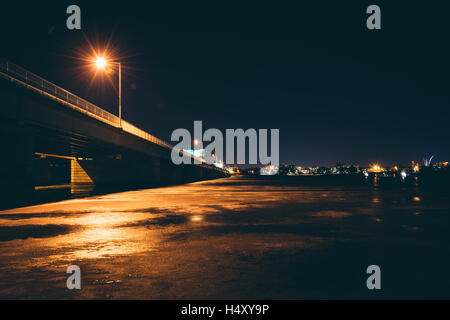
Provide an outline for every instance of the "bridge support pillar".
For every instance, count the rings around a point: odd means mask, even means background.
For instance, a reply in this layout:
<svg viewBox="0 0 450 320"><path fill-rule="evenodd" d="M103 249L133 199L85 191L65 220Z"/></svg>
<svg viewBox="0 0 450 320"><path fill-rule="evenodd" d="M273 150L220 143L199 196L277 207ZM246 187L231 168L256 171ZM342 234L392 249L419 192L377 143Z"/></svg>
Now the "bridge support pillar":
<svg viewBox="0 0 450 320"><path fill-rule="evenodd" d="M0 133L0 137L2 144L0 151L0 188L1 196L5 199L19 201L25 200L34 190L34 140L32 134L20 126L10 126L3 124Z"/></svg>
<svg viewBox="0 0 450 320"><path fill-rule="evenodd" d="M116 187L120 188L153 186L158 185L161 181L161 160L154 158L111 158L104 159L82 160L71 160L71 182L73 186L87 187L91 186L100 187Z"/></svg>

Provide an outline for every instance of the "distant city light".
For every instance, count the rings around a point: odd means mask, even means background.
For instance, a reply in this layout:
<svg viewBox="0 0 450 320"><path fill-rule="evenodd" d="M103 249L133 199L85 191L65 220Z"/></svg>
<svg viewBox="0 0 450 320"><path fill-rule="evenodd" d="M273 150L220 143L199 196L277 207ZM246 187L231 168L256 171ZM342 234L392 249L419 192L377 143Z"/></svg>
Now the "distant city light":
<svg viewBox="0 0 450 320"><path fill-rule="evenodd" d="M370 172L376 173L380 173L385 171L384 167L383 169L379 164L374 164L367 170Z"/></svg>
<svg viewBox="0 0 450 320"><path fill-rule="evenodd" d="M405 171L401 171L401 176L403 180L407 177L407 173Z"/></svg>
<svg viewBox="0 0 450 320"><path fill-rule="evenodd" d="M260 170L260 175L274 175L278 173L278 167L271 165L263 167Z"/></svg>
<svg viewBox="0 0 450 320"><path fill-rule="evenodd" d="M183 151L184 151L191 154L195 157L201 158L205 156L205 149L199 149L191 150L193 149L189 150L183 149Z"/></svg>

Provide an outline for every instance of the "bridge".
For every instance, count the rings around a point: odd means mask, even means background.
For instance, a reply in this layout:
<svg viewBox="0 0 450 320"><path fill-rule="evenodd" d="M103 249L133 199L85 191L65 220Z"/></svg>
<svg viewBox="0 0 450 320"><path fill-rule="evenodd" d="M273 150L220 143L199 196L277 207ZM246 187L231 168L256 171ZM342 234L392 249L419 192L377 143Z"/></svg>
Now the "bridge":
<svg viewBox="0 0 450 320"><path fill-rule="evenodd" d="M174 165L171 161L171 154L173 146L159 139L97 106L42 78L0 57L0 136L2 145L0 160L0 193L25 196L39 185L45 185L61 179L61 168L68 168L62 170L73 188L89 186L96 187L115 185L130 188L144 187L165 184L174 184L222 177L227 174L222 170L206 164Z"/></svg>

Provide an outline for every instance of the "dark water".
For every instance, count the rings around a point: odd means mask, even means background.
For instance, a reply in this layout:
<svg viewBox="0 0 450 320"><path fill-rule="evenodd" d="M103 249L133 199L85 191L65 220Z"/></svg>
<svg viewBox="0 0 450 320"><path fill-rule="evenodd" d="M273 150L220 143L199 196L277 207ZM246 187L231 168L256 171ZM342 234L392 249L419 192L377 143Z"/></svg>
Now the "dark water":
<svg viewBox="0 0 450 320"><path fill-rule="evenodd" d="M370 299L411 298L450 298L450 281L447 276L450 265L450 209L448 187L421 185L419 181L413 180L403 183L391 179L365 180L350 178L298 177L266 177L242 178L234 177L183 185L118 193L46 204L0 212L0 298L76 298L203 299L257 299L364 298ZM73 263L82 268L83 290L76 292L67 290L65 269ZM381 290L371 291L366 288L366 270L369 265L378 265L381 269Z"/></svg>

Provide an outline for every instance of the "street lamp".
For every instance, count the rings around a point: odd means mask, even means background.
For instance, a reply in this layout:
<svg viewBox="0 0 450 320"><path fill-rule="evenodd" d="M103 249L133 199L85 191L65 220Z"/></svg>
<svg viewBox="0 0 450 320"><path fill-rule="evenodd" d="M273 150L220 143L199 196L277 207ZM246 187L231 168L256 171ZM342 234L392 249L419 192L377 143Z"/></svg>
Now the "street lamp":
<svg viewBox="0 0 450 320"><path fill-rule="evenodd" d="M108 63L106 59L103 57L98 57L94 60L95 66L96 64L97 69L105 70L106 66L109 64L113 64L118 65L118 77L119 95L119 127L123 127L121 125L122 114L121 101L121 63L117 62L110 62Z"/></svg>

